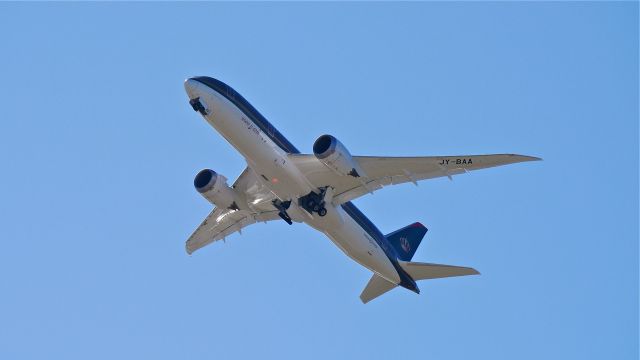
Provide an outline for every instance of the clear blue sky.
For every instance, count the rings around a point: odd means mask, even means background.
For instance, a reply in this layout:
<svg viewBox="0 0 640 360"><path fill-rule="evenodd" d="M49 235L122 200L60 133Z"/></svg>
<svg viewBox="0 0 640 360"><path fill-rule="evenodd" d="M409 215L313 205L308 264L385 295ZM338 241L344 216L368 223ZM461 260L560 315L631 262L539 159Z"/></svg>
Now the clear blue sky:
<svg viewBox="0 0 640 360"><path fill-rule="evenodd" d="M501 359L638 359L638 3L468 3L388 4L201 4L43 4L0 3L0 359L224 359L228 358ZM512 152L543 157L544 161L482 171L454 178L388 188L355 202L386 233L418 220L430 228L414 260L473 266L482 276L421 282L421 296L399 288L364 306L358 297L371 274L347 258L327 238L305 226L278 222L257 225L188 257L183 242L211 208L192 187L192 179L200 168L210 167L232 179L245 167L242 158L189 107L181 82L192 74L218 77L238 90L302 151L309 152L317 135L332 133L359 155L438 155Z"/></svg>

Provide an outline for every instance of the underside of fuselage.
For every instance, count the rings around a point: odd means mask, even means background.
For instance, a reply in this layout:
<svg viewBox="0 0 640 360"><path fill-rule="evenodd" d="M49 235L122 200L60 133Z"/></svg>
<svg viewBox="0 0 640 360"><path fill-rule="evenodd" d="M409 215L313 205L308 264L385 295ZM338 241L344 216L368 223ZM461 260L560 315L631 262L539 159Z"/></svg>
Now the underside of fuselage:
<svg viewBox="0 0 640 360"><path fill-rule="evenodd" d="M328 236L346 255L388 281L418 293L417 284L398 263L397 255L384 236L370 220L351 201L336 206L326 201L328 187L314 187L285 160L287 154L296 154L300 152L252 106L238 93L227 85L215 79L207 77L195 77L185 81L185 87L190 99L190 103L194 110L199 112L208 122L244 156L248 164L260 177L277 198L272 202L281 219L290 224L294 221L303 222Z"/></svg>

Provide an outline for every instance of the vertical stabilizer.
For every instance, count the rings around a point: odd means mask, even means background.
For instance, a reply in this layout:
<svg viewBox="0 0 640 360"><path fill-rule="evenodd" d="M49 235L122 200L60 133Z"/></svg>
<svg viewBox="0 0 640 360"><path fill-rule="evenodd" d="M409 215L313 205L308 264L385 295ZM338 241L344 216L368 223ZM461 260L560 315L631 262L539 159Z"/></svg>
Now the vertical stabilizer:
<svg viewBox="0 0 640 360"><path fill-rule="evenodd" d="M428 230L425 226L418 222L417 222L393 232L385 236L389 242L395 249L399 260L406 261L410 261Z"/></svg>

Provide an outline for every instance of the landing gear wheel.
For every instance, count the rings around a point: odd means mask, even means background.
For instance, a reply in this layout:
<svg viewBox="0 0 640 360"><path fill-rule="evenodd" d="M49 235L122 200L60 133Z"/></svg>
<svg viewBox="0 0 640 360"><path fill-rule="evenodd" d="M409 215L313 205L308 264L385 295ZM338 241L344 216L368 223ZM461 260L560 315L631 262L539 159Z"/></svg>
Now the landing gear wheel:
<svg viewBox="0 0 640 360"><path fill-rule="evenodd" d="M318 213L321 217L326 215L327 211L325 207L325 203L324 199L325 189L320 187L320 194L313 191L306 195L298 198L298 205L300 206L310 214Z"/></svg>
<svg viewBox="0 0 640 360"><path fill-rule="evenodd" d="M307 202L306 207L309 209L313 209L311 210L316 211L318 205L317 204L314 199L309 199Z"/></svg>

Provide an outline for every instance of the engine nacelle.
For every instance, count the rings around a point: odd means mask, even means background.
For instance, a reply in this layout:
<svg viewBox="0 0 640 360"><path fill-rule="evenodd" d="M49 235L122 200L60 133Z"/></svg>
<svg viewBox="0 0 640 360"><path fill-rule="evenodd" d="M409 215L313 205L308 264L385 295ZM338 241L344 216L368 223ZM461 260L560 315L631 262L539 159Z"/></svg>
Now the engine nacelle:
<svg viewBox="0 0 640 360"><path fill-rule="evenodd" d="M314 142L313 149L314 154L318 160L337 173L344 176L363 177L367 178L357 162L353 159L351 155L344 145L336 138L330 135L322 135Z"/></svg>
<svg viewBox="0 0 640 360"><path fill-rule="evenodd" d="M238 210L241 203L239 196L235 190L227 185L227 179L223 175L219 174L212 170L208 169L204 169L197 174L194 180L194 185L197 191L206 199L211 203L220 208L224 208Z"/></svg>

